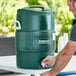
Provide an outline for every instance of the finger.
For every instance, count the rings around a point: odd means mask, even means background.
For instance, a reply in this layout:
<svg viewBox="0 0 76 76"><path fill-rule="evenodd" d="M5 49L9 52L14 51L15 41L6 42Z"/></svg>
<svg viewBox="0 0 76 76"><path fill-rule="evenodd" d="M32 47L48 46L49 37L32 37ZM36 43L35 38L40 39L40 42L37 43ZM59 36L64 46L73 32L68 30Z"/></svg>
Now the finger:
<svg viewBox="0 0 76 76"><path fill-rule="evenodd" d="M44 62L43 62L40 64L44 67L50 66L50 62L48 61Z"/></svg>
<svg viewBox="0 0 76 76"><path fill-rule="evenodd" d="M43 68L50 66L50 64L47 64L43 63L41 64Z"/></svg>
<svg viewBox="0 0 76 76"><path fill-rule="evenodd" d="M45 57L42 61L43 62L47 62L50 57L51 59L51 56L49 56Z"/></svg>
<svg viewBox="0 0 76 76"><path fill-rule="evenodd" d="M45 63L41 63L41 64L43 68L47 65Z"/></svg>

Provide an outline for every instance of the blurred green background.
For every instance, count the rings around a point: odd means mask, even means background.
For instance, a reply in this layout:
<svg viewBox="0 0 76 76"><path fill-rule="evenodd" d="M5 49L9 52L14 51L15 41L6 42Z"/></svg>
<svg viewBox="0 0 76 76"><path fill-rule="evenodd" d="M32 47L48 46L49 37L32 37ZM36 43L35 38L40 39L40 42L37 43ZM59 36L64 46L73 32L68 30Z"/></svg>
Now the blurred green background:
<svg viewBox="0 0 76 76"><path fill-rule="evenodd" d="M56 23L55 22L56 26L56 35L59 36L63 34L64 33L70 33L71 26L71 22L73 17L73 14L70 12L69 12L67 4L67 1L66 3L67 0L0 0L0 36L14 36L15 35L14 22L16 18L16 13L18 8L21 8L32 5L39 5L43 6L47 8L53 8L55 12L55 21Z"/></svg>
<svg viewBox="0 0 76 76"><path fill-rule="evenodd" d="M14 22L16 18L17 9L33 5L38 5L48 8L53 8L55 12L55 17L56 31L56 35L57 39L56 37L57 40L59 36L63 34L63 33L67 33L70 34L71 24L73 16L74 15L70 12L69 11L67 4L67 0L0 0L0 36L15 36Z"/></svg>

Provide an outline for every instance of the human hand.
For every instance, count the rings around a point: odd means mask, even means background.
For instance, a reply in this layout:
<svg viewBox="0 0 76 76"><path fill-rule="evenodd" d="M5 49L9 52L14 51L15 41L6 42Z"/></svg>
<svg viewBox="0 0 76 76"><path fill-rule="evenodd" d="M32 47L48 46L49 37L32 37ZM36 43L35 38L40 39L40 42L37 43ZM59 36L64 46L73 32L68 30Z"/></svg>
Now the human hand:
<svg viewBox="0 0 76 76"><path fill-rule="evenodd" d="M42 60L41 65L44 67L51 66L49 65L54 65L55 63L56 57L52 56L48 56Z"/></svg>

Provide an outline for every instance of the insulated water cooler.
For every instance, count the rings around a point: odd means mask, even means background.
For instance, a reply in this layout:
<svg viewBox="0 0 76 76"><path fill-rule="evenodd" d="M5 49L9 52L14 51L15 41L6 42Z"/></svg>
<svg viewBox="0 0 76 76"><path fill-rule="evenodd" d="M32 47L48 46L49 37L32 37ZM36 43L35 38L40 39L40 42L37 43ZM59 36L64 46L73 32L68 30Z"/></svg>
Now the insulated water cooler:
<svg viewBox="0 0 76 76"><path fill-rule="evenodd" d="M16 53L17 63L17 67L25 69L45 69L41 66L41 62L43 58L44 59L47 55L48 57L48 55L53 56L55 51L55 35L54 37L55 29L55 24L54 13L53 9L49 9L39 6L32 6L23 8L17 10L17 15L15 24L16 32L15 37Z"/></svg>

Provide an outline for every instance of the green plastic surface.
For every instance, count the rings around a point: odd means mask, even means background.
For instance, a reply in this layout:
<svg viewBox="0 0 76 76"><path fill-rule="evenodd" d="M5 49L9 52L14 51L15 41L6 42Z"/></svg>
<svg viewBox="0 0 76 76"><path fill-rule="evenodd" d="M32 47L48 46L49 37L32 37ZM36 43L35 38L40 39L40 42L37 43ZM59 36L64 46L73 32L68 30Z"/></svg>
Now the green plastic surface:
<svg viewBox="0 0 76 76"><path fill-rule="evenodd" d="M55 12L51 9L46 9L43 7L39 7L39 6L37 7L33 6L35 7L30 7L31 8L41 8L41 10L39 9L40 10L35 10L29 9L29 7L23 8L18 10L17 12L17 16L16 20L20 22L21 29L16 29L16 37L15 41L17 42L15 42L16 48L16 53L17 61L17 65L19 68L30 69L44 69L41 65L41 60L48 55L49 55L53 56L55 51L55 40L53 40L53 34L55 31L54 13ZM16 26L18 26L18 23L16 23Z"/></svg>

